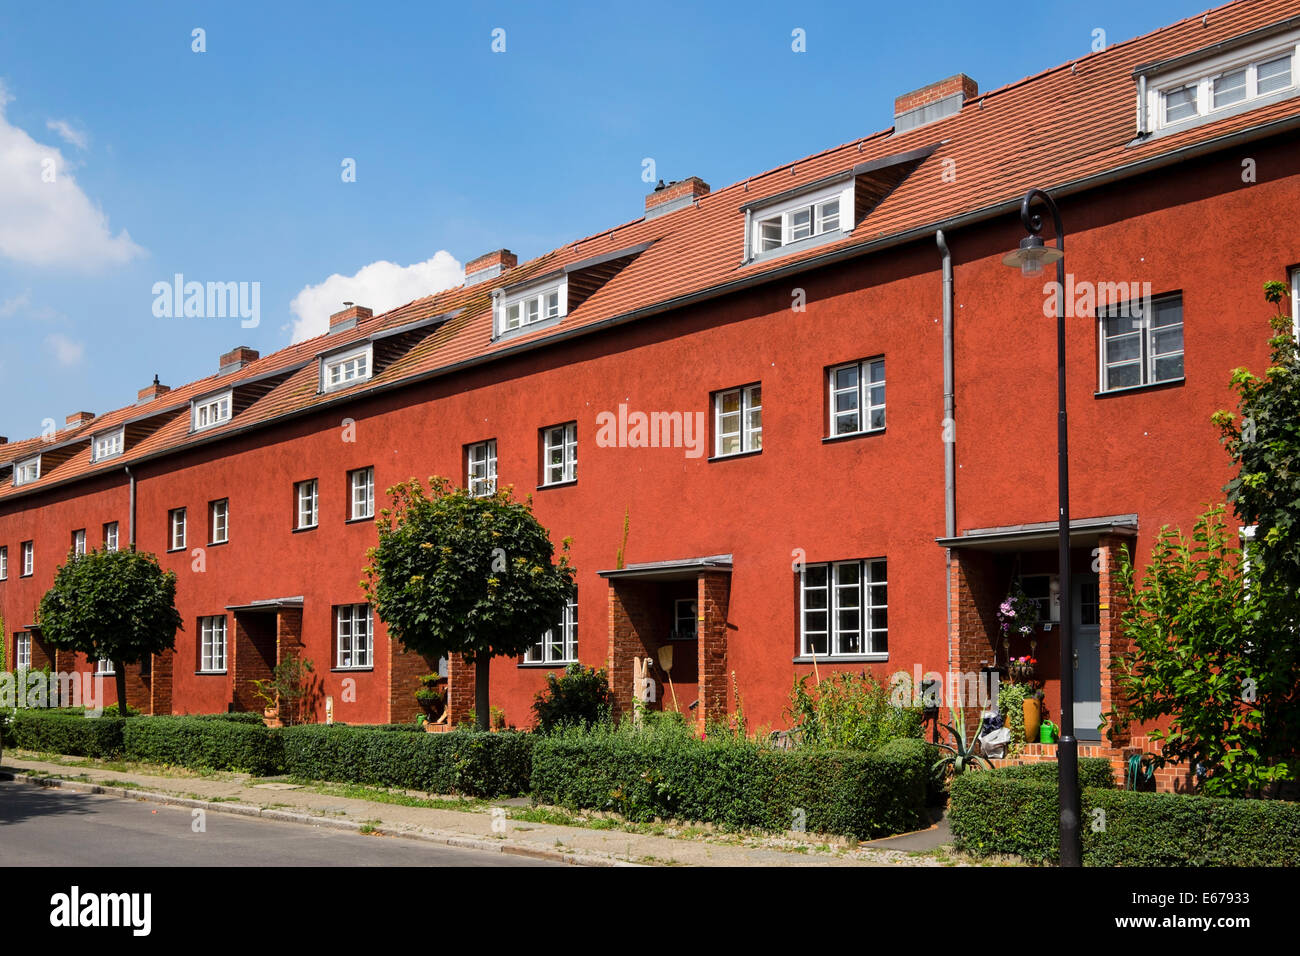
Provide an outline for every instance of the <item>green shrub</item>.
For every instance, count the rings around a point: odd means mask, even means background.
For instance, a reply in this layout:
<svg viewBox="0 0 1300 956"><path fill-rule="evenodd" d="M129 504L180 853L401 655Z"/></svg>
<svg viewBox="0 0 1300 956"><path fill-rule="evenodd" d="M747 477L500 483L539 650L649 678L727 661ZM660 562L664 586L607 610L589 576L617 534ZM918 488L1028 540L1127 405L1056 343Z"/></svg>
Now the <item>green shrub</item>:
<svg viewBox="0 0 1300 956"><path fill-rule="evenodd" d="M431 793L456 794L485 797L526 795L531 769L532 735L511 732L491 733L463 730L441 733L378 732L365 728L334 725L305 725L281 730L286 772L305 778L398 787Z"/></svg>
<svg viewBox="0 0 1300 956"><path fill-rule="evenodd" d="M784 831L803 825L807 830L872 838L926 826L925 799L933 748L917 740L897 740L871 753L823 748L778 750L751 740L722 739L696 740L685 729L675 730L667 723L654 730L624 726L569 732L538 738L533 749L532 789L535 802L619 813L638 823L666 817L711 823L727 828Z"/></svg>
<svg viewBox="0 0 1300 956"><path fill-rule="evenodd" d="M1113 770L1108 760L1101 758L1080 758L1078 762L1078 774L1081 788L1116 789L1116 784ZM1011 779L1056 783L1058 764L1054 761L1048 762L1013 765L994 769L991 773Z"/></svg>
<svg viewBox="0 0 1300 956"><path fill-rule="evenodd" d="M219 712L220 713L184 715L198 719L220 721L226 721L235 723L265 726L263 714L250 712Z"/></svg>
<svg viewBox="0 0 1300 956"><path fill-rule="evenodd" d="M1089 788L1082 791L1082 845L1085 866L1295 866L1300 864L1300 804L1278 801L1247 800ZM977 855L1012 854L1033 862L1055 862L1059 855L1058 791L1054 783L1010 776L996 772L965 775L954 782L949 807L949 818L957 848Z"/></svg>
<svg viewBox="0 0 1300 956"><path fill-rule="evenodd" d="M920 739L923 735L923 714L920 708L899 706L893 701L891 691L869 674L858 675L842 672L830 675L809 688L807 675L795 681L790 696L789 711L803 745L817 745L843 749L871 750L899 738Z"/></svg>
<svg viewBox="0 0 1300 956"><path fill-rule="evenodd" d="M567 666L562 677L557 678L553 672L546 673L547 687L536 695L532 708L537 718L537 728L542 733L549 733L561 728L573 726L588 727L594 724L610 722L613 710L613 696L610 690L606 671L583 667L575 662Z"/></svg>
<svg viewBox="0 0 1300 956"><path fill-rule="evenodd" d="M41 752L101 758L121 756L123 749L125 719L117 717L88 718L75 713L24 709L15 712L11 732L16 747Z"/></svg>
<svg viewBox="0 0 1300 956"><path fill-rule="evenodd" d="M282 772L283 758L279 735L263 725L195 717L153 716L127 719L124 734L124 753L128 759L200 770L231 770L248 772L257 775L270 775Z"/></svg>

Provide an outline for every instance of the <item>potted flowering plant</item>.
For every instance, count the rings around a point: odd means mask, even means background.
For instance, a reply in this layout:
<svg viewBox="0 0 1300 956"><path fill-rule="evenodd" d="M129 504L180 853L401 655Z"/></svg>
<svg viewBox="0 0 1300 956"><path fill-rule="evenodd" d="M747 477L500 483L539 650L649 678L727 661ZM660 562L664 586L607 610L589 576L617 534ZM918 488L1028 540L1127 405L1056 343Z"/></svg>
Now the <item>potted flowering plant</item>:
<svg viewBox="0 0 1300 956"><path fill-rule="evenodd" d="M1039 609L1037 603L1026 595L1018 580L1007 597L1001 604L997 613L1004 640L1013 636L1030 637L1035 633L1035 628L1039 621Z"/></svg>
<svg viewBox="0 0 1300 956"><path fill-rule="evenodd" d="M1017 682L1028 682L1033 679L1037 661L1035 657L1026 655L1010 660L1008 667L1009 673L1012 679Z"/></svg>

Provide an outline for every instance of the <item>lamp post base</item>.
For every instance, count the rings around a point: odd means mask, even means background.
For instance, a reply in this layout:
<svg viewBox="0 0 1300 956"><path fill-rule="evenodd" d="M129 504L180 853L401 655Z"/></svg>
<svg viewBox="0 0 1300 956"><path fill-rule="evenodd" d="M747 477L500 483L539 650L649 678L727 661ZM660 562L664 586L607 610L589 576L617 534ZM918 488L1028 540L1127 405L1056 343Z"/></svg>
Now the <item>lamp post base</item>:
<svg viewBox="0 0 1300 956"><path fill-rule="evenodd" d="M1078 783L1078 742L1072 735L1060 737L1057 748L1059 798L1060 812L1060 867L1081 867L1081 837L1080 826L1081 804Z"/></svg>

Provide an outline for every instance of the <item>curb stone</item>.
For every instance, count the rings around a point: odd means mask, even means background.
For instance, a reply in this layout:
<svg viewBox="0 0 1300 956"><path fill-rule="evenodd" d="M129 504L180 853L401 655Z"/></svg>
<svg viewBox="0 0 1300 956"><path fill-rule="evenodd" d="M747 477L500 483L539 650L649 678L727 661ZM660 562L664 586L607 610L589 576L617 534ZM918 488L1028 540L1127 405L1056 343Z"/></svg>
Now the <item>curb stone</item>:
<svg viewBox="0 0 1300 956"><path fill-rule="evenodd" d="M51 789L67 790L248 817L256 817L360 833L365 824L301 812L259 807L223 801L217 802L177 796L165 793L10 771L0 771L0 779ZM583 866L621 867L641 865L614 857L590 852L551 849L510 844L504 841L469 837L449 831L375 827L371 826L366 833L439 844L459 848L481 850Z"/></svg>

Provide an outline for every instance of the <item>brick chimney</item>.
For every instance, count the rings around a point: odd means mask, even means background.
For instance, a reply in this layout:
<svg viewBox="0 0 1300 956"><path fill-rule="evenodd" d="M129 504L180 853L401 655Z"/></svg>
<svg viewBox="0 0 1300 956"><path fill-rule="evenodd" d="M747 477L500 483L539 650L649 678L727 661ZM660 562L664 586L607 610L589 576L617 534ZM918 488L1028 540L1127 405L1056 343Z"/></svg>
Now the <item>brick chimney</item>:
<svg viewBox="0 0 1300 956"><path fill-rule="evenodd" d="M223 375L241 369L259 358L259 351L244 346L239 346L220 356L219 365L219 374Z"/></svg>
<svg viewBox="0 0 1300 956"><path fill-rule="evenodd" d="M77 428L93 420L95 416L93 412L79 411L65 417L65 428Z"/></svg>
<svg viewBox="0 0 1300 956"><path fill-rule="evenodd" d="M149 402L170 391L170 386L160 384L157 375L155 375L152 384L139 391L138 396L138 403Z"/></svg>
<svg viewBox="0 0 1300 956"><path fill-rule="evenodd" d="M652 192L645 197L645 218L650 219L676 210L692 204L696 199L709 193L711 186L698 177L690 177L686 179L665 184L662 179Z"/></svg>
<svg viewBox="0 0 1300 956"><path fill-rule="evenodd" d="M507 271L517 266L517 257L509 249L500 249L480 256L468 262L465 267L465 285L471 285L498 277Z"/></svg>
<svg viewBox="0 0 1300 956"><path fill-rule="evenodd" d="M351 302L343 302L344 309L330 316L329 330L330 334L355 328L360 320L367 319L373 317L373 312L369 307L355 305Z"/></svg>
<svg viewBox="0 0 1300 956"><path fill-rule="evenodd" d="M0 436L0 445L7 444L9 440L6 436Z"/></svg>
<svg viewBox="0 0 1300 956"><path fill-rule="evenodd" d="M978 96L978 84L962 72L898 97L895 101L895 135L958 113L965 101Z"/></svg>

